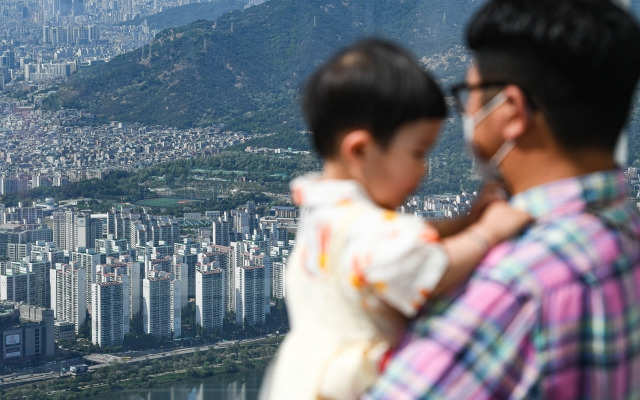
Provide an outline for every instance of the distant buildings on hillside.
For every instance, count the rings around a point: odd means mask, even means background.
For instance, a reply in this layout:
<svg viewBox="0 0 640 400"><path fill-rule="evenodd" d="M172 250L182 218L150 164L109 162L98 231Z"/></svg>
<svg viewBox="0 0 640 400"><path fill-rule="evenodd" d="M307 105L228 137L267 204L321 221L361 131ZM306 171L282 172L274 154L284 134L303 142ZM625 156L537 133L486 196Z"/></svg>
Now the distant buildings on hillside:
<svg viewBox="0 0 640 400"><path fill-rule="evenodd" d="M36 187L59 186L84 179L103 178L107 171L138 169L164 162L188 158L215 155L223 148L246 141L255 135L224 131L222 125L184 130L137 124L112 123L101 127L80 126L72 128L63 125L78 123L88 117L85 113L69 110L46 112L31 109L17 114L9 110L0 110L0 135L3 145L0 149L0 195L27 190Z"/></svg>

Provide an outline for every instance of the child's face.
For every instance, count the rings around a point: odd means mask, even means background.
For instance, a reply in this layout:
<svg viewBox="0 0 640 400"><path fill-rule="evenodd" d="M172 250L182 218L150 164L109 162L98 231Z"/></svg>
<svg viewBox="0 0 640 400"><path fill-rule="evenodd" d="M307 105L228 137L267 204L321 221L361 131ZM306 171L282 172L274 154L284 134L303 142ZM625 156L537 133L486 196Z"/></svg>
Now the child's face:
<svg viewBox="0 0 640 400"><path fill-rule="evenodd" d="M434 143L441 125L441 120L422 119L401 126L387 148L384 149L376 144L366 157L364 168L364 185L375 203L387 209L394 209L403 203L407 196L413 192L419 185L427 169L425 157Z"/></svg>

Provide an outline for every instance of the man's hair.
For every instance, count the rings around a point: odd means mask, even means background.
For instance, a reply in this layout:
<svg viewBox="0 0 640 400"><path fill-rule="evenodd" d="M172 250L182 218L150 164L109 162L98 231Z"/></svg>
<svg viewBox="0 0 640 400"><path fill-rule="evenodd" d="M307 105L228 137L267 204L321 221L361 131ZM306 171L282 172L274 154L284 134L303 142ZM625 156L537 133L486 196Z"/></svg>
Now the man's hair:
<svg viewBox="0 0 640 400"><path fill-rule="evenodd" d="M422 69L416 59L406 50L392 42L375 38L368 38L360 41L336 54L310 77L303 92L303 110L312 135L315 147L320 156L326 159L333 158L337 153L340 141L344 134L351 130L364 129L370 132L376 143L384 148L388 146L397 130L403 125L423 118L432 119L443 119L446 115L446 107L443 93L429 73Z"/></svg>
<svg viewBox="0 0 640 400"><path fill-rule="evenodd" d="M627 119L640 69L640 29L632 16L608 0L491 0L472 18L467 31L468 46L474 53L477 67L483 82L506 81L519 86L526 94L533 108L544 114L557 141L564 149L597 148L613 150Z"/></svg>

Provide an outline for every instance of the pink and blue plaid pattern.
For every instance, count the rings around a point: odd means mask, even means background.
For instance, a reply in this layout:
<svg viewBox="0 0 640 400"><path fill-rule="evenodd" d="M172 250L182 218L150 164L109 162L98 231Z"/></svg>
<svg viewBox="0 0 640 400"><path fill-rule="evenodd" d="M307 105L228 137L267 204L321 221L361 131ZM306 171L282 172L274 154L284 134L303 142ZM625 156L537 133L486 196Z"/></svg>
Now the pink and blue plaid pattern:
<svg viewBox="0 0 640 400"><path fill-rule="evenodd" d="M407 336L378 382L364 398L373 399L640 399L640 216L637 208L626 201L626 190L623 173L616 171L607 171L555 182L534 188L513 198L512 204L531 213L536 219L535 223L519 237L498 246L489 253L468 283L450 296L429 303L423 314L414 321Z"/></svg>

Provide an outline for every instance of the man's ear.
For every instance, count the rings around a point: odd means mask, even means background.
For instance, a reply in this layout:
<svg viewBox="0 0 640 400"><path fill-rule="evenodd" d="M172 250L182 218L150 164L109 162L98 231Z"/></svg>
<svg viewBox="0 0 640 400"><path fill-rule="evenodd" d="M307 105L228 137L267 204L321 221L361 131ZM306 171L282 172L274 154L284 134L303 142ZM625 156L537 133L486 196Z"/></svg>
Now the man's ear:
<svg viewBox="0 0 640 400"><path fill-rule="evenodd" d="M531 107L525 94L517 85L509 85L505 87L504 92L507 98L507 103L509 106L509 115L503 131L504 139L507 140L512 140L517 139L526 133L533 123L533 117Z"/></svg>
<svg viewBox="0 0 640 400"><path fill-rule="evenodd" d="M369 131L361 129L347 132L344 136L341 142L339 152L340 150L340 157L349 165L354 166L358 166L362 164L365 156L369 150L369 148L373 143L373 139Z"/></svg>

